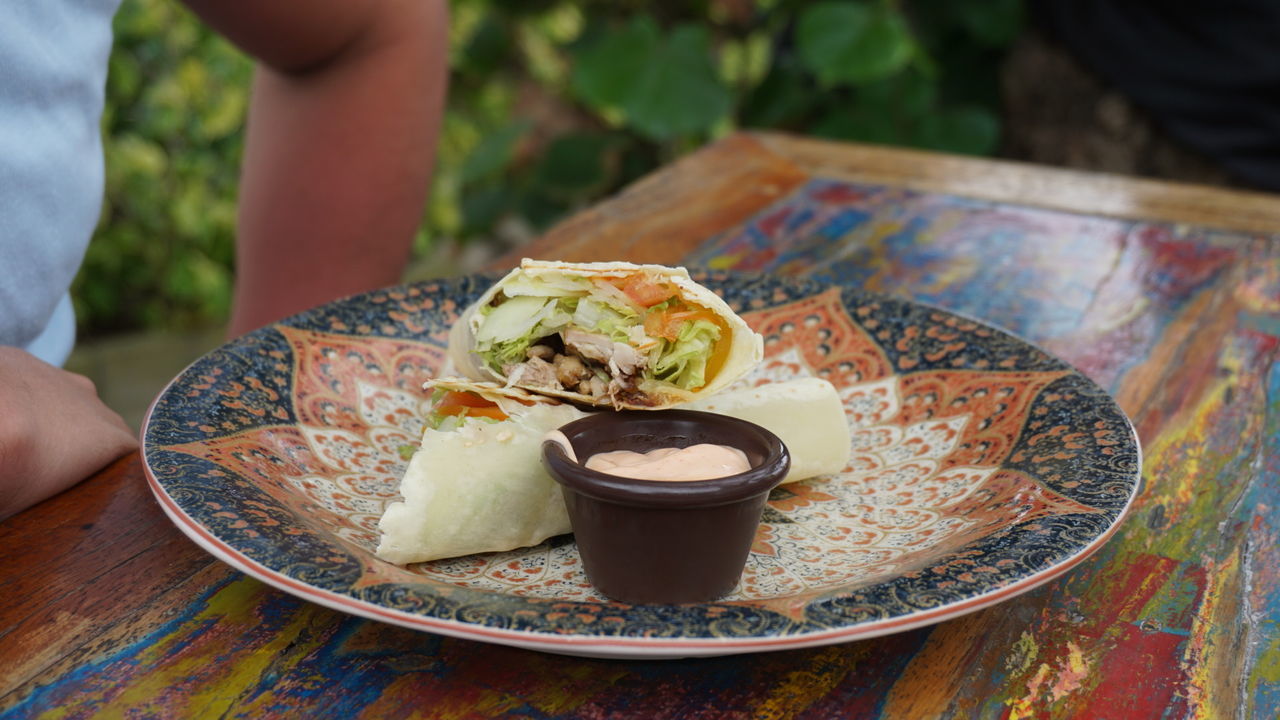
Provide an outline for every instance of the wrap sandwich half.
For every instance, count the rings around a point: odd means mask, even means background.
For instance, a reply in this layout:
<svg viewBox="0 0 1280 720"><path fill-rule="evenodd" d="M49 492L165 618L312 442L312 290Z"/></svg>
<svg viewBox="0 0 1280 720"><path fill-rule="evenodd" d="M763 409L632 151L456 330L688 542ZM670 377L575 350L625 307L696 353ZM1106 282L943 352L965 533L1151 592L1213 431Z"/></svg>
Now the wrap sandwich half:
<svg viewBox="0 0 1280 720"><path fill-rule="evenodd" d="M434 406L419 449L413 454L399 489L404 500L388 505L380 521L381 540L375 554L386 561L401 564L530 546L571 530L560 487L543 469L540 453L543 435L585 414L571 404L499 385L447 378L430 381L424 386L433 393Z"/></svg>
<svg viewBox="0 0 1280 720"><path fill-rule="evenodd" d="M489 380L586 405L624 409L662 409L715 393L750 371L762 358L762 339L717 294L693 281L685 268L617 262L576 264L525 259L519 267L501 279L466 311L450 331L449 358L459 373L476 380Z"/></svg>
<svg viewBox="0 0 1280 720"><path fill-rule="evenodd" d="M389 505L380 521L381 541L375 554L391 563L402 564L536 545L549 538L572 531L560 486L544 469L541 460L542 441L549 432L587 414L582 409L549 397L495 384L448 378L429 381L425 387L432 392L433 408L419 448L412 457L399 487L403 500ZM727 390L686 407L738 417L762 425L781 437L791 451L792 469L784 483L842 472L850 457L850 435L842 404L834 387L824 379L808 378Z"/></svg>

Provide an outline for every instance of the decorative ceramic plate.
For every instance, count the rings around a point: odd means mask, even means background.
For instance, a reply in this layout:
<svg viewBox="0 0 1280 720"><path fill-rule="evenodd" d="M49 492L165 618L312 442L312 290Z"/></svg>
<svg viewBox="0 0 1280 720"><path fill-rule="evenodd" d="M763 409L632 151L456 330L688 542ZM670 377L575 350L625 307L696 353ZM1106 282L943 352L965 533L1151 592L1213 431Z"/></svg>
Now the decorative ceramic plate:
<svg viewBox="0 0 1280 720"><path fill-rule="evenodd" d="M1062 574L1102 546L1121 521L1139 485L1139 447L1129 421L1104 391L1071 367L1000 329L919 304L809 282L712 273L699 276L765 337L765 361L746 382L757 384L813 375L832 381L844 399L854 456L844 473L781 487L772 494L741 584L724 600L702 604L630 606L607 601L587 583L571 536L531 548L399 567L376 559L377 522L421 436L426 405L420 386L443 366L447 331L457 314L495 279L479 277L406 286L341 300L247 335L201 358L170 383L155 401L144 427L144 458L152 490L177 527L221 560L282 590L345 612L447 635L560 653L607 657L674 657L739 653L825 645L927 625L1000 602Z"/></svg>

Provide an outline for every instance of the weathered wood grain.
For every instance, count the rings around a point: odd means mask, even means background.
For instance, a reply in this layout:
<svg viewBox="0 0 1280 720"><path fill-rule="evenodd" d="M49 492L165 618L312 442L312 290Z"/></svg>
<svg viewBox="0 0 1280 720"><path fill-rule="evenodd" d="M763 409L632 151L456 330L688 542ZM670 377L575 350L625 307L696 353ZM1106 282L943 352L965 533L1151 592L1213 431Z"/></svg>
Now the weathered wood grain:
<svg viewBox="0 0 1280 720"><path fill-rule="evenodd" d="M115 462L73 491L64 493L0 526L0 546L5 548L0 570L5 585L0 612L0 708L12 700L6 691L39 680L54 664L79 655L122 620L146 609L159 596L201 569L212 566L230 571L180 534L149 495L136 453Z"/></svg>
<svg viewBox="0 0 1280 720"><path fill-rule="evenodd" d="M1275 195L1134 178L1103 173L1053 168L1011 161L992 160L851 143L836 146L826 141L772 133L760 133L752 135L764 146L812 175L953 194L1010 204L1019 204L1091 215L1164 221L1271 234L1280 226L1280 200Z"/></svg>

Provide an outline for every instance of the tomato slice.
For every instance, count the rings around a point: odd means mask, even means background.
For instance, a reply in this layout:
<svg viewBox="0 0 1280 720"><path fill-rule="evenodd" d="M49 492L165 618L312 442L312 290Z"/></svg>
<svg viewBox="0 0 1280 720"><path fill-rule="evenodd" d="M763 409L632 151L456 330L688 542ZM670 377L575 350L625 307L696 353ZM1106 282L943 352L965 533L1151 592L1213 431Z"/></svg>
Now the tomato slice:
<svg viewBox="0 0 1280 720"><path fill-rule="evenodd" d="M675 289L665 282L657 282L641 274L635 274L622 278L609 278L608 282L621 290L640 306L647 308L656 305L677 295Z"/></svg>
<svg viewBox="0 0 1280 720"><path fill-rule="evenodd" d="M434 412L443 416L454 416L464 414L470 417L482 417L500 420L508 419L507 415L494 403L472 392L460 391L447 391L434 408Z"/></svg>
<svg viewBox="0 0 1280 720"><path fill-rule="evenodd" d="M652 311L646 314L644 324L646 336L659 337L674 341L678 339L681 328L687 323L702 319L716 324L721 327L722 333L726 329L719 317L710 311L702 308L690 309L668 309L659 311Z"/></svg>

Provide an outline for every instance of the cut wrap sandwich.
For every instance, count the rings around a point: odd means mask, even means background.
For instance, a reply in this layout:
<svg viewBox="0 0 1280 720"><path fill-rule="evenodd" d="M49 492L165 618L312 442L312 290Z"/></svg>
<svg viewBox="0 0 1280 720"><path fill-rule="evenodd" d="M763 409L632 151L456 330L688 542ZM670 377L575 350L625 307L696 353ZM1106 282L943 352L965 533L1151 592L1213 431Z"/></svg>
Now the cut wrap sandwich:
<svg viewBox="0 0 1280 720"><path fill-rule="evenodd" d="M762 358L762 340L717 294L693 281L685 268L615 262L578 264L525 260L468 308L451 330L448 355L457 371L475 380L490 380L588 405L626 409L662 409L712 394L749 372Z"/></svg>
<svg viewBox="0 0 1280 720"><path fill-rule="evenodd" d="M419 449L412 457L399 489L404 500L389 504L379 524L382 535L377 555L386 561L401 564L535 545L549 538L572 531L559 485L546 473L541 462L541 446L546 433L587 414L571 404L495 384L443 378L426 383L435 403ZM791 450L792 469L784 483L843 471L851 453L848 427L837 390L825 380L809 378L725 391L687 407L739 417L762 425L781 437Z"/></svg>
<svg viewBox="0 0 1280 720"><path fill-rule="evenodd" d="M533 545L571 530L560 487L543 469L539 452L544 434L585 415L573 405L499 385L448 379L429 381L425 387L433 392L434 405L419 449L413 454L399 489L404 500L388 505L380 521L381 538L376 555L397 565Z"/></svg>

